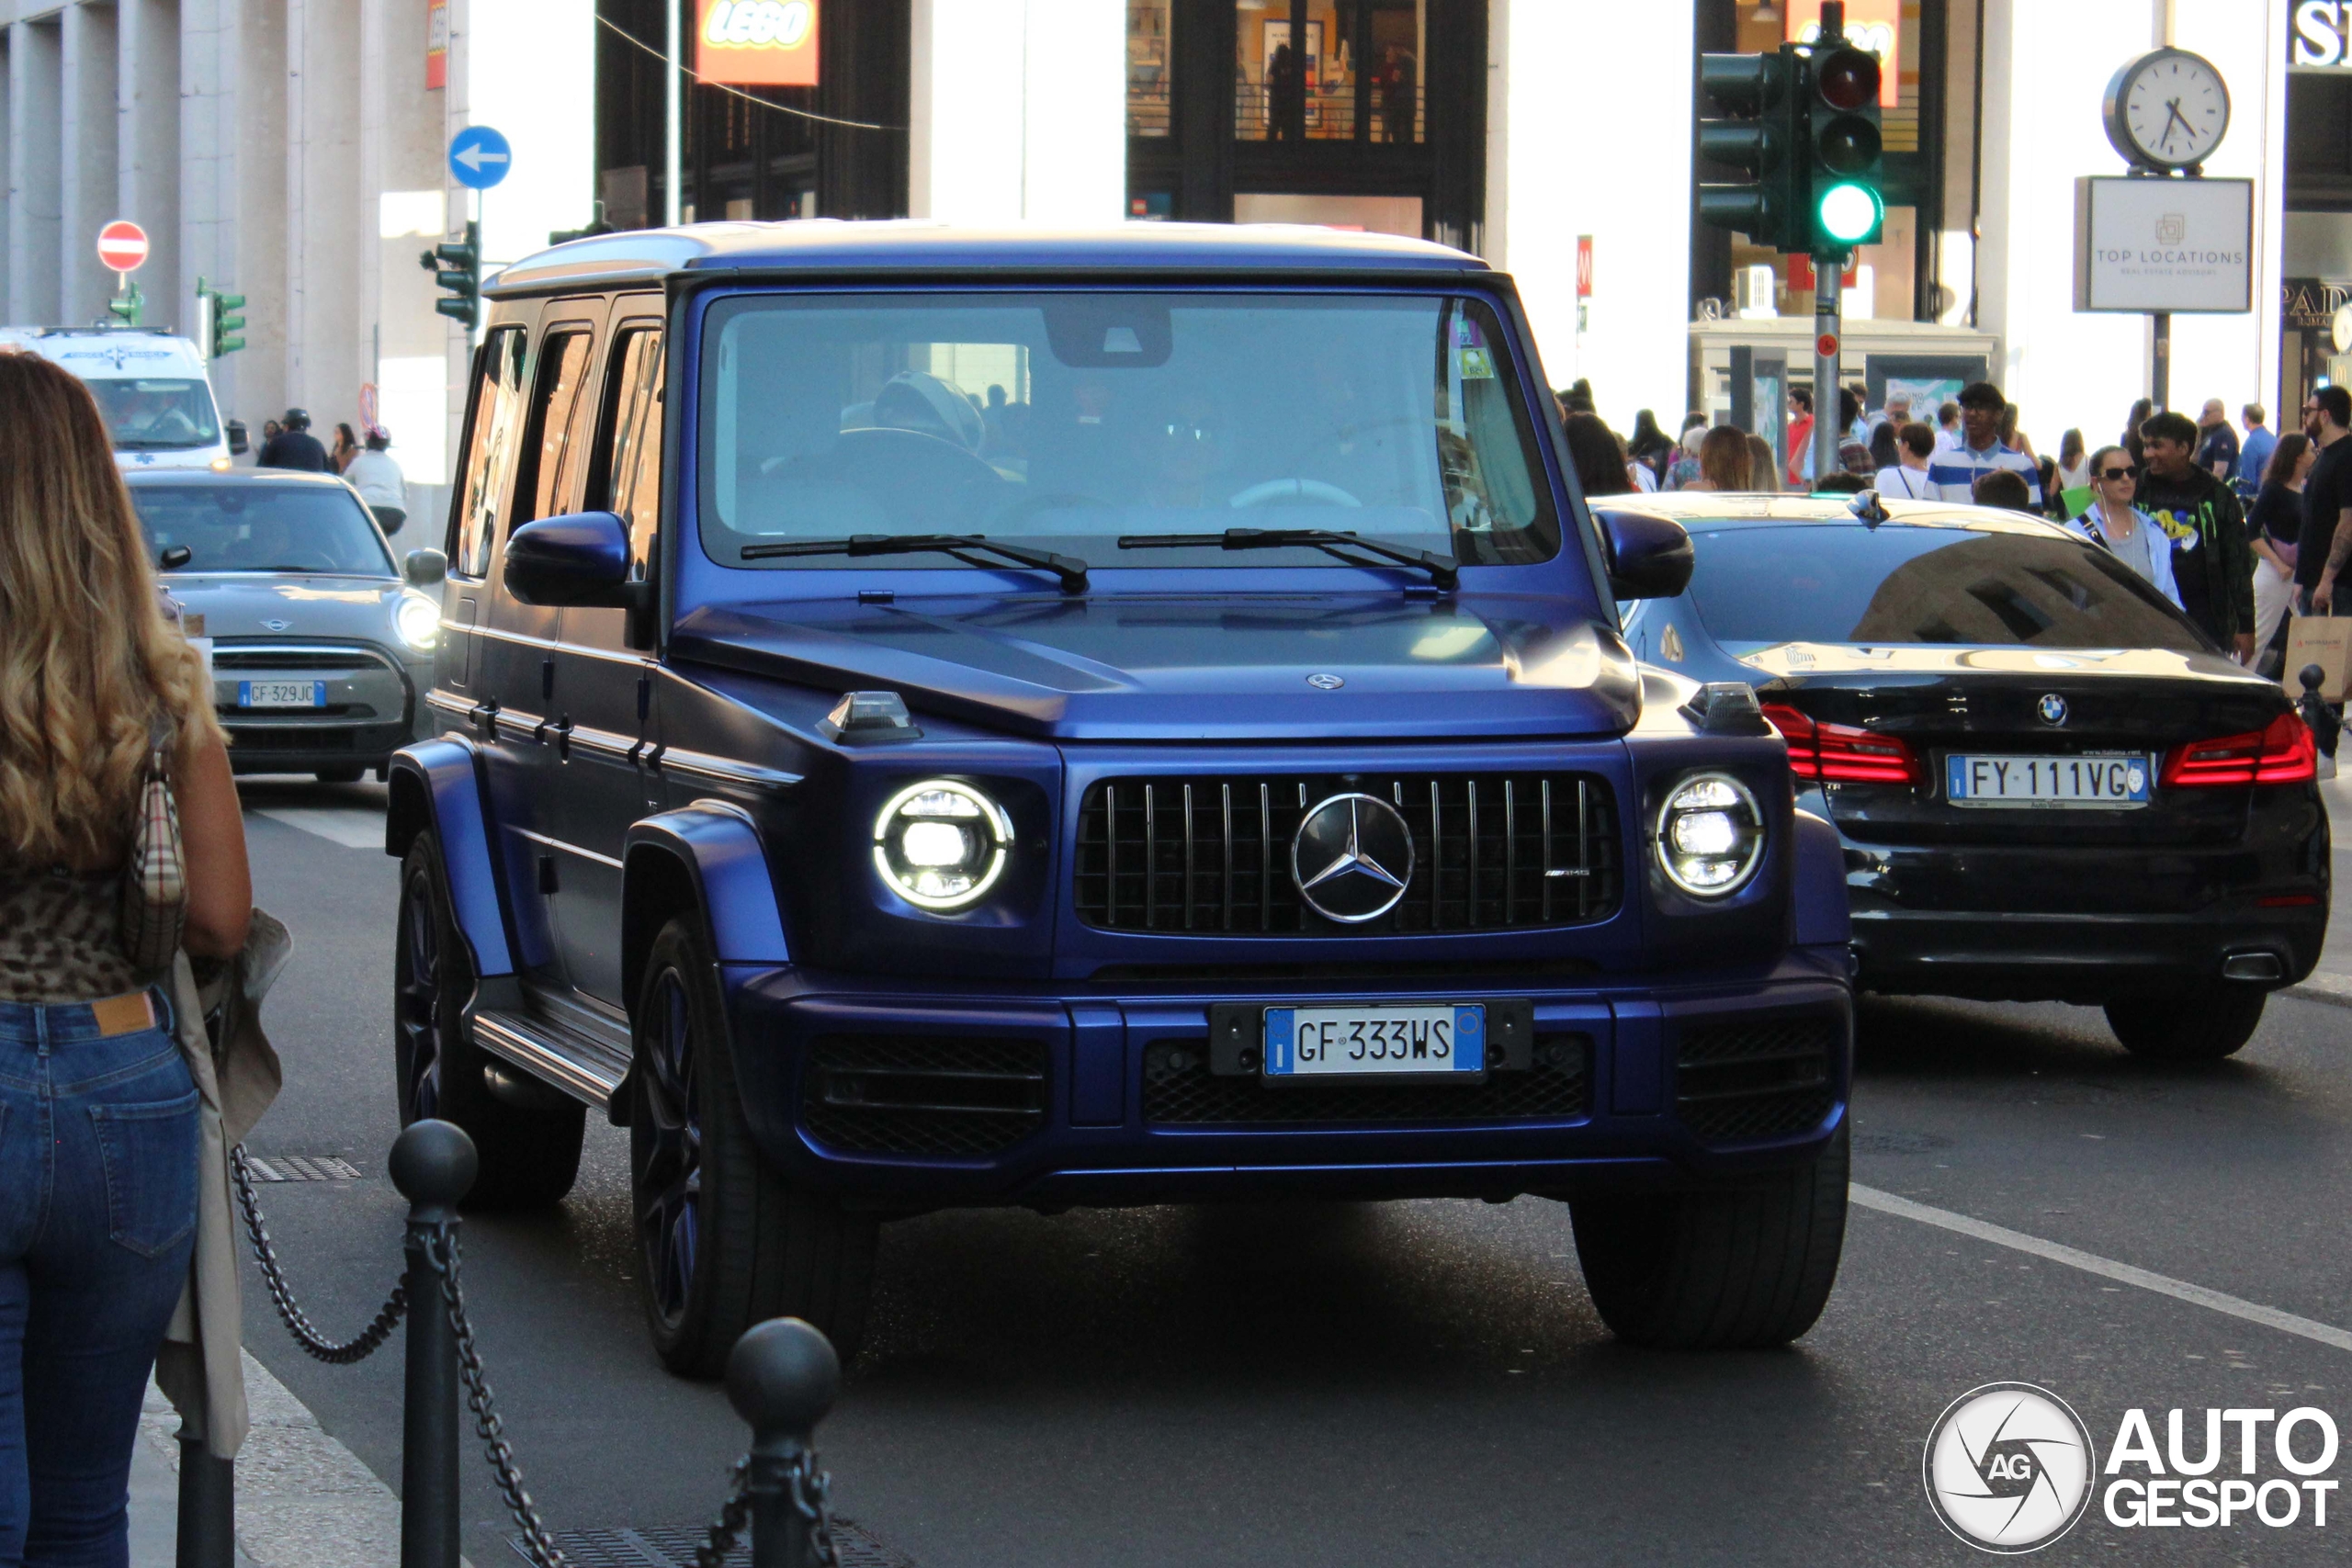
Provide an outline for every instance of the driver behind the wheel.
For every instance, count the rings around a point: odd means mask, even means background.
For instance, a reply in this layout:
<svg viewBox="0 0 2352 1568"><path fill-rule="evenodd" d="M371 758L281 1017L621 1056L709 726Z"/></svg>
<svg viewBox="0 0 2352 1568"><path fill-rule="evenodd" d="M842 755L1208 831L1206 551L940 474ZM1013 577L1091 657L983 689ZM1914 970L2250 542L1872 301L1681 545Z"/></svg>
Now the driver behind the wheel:
<svg viewBox="0 0 2352 1568"><path fill-rule="evenodd" d="M1224 494L1216 480L1226 468L1219 410L1206 395L1194 390L1178 397L1160 416L1146 421L1138 435L1142 503L1153 507L1200 509L1223 502Z"/></svg>

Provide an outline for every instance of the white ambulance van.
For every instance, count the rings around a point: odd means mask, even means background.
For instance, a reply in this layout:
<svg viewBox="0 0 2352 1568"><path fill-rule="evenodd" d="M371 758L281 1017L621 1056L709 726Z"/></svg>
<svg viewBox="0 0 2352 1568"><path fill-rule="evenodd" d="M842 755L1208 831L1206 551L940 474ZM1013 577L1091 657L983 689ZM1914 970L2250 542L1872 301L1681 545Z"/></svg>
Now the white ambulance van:
<svg viewBox="0 0 2352 1568"><path fill-rule="evenodd" d="M0 328L0 342L40 355L69 369L91 388L111 434L118 462L126 468L167 468L228 469L232 454L245 450L243 429L220 420L205 366L191 340L135 328L95 327Z"/></svg>

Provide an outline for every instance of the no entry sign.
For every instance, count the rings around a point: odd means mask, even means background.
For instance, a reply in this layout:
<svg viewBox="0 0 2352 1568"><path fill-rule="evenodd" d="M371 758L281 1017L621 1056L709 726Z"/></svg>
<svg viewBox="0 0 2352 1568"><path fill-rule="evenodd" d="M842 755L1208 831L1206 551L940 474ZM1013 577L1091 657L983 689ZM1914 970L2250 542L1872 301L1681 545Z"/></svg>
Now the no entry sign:
<svg viewBox="0 0 2352 1568"><path fill-rule="evenodd" d="M147 234L138 224L128 220L119 220L108 223L99 232L96 244L98 257L107 267L125 275L140 267L149 256L149 242Z"/></svg>

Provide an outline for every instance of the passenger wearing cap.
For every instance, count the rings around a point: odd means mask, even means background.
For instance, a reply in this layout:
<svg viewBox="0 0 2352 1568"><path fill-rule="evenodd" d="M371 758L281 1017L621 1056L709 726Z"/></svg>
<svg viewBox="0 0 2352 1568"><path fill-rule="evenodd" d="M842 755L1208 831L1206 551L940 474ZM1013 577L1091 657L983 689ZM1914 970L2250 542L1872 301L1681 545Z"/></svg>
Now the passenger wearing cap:
<svg viewBox="0 0 2352 1568"><path fill-rule="evenodd" d="M404 478L397 462L389 453L390 434L382 426L369 426L362 451L356 455L344 471L344 478L356 489L388 536L398 532L405 519Z"/></svg>
<svg viewBox="0 0 2352 1568"><path fill-rule="evenodd" d="M257 467L325 473L333 470L325 447L309 433L310 417L305 410L290 407L284 415L281 430L266 443L256 460Z"/></svg>
<svg viewBox="0 0 2352 1568"><path fill-rule="evenodd" d="M1934 453L1928 469L1928 498L1965 503L1973 502L1977 481L1987 473L2005 470L2017 473L2024 481L2030 507L2038 512L2043 504L2038 464L2018 448L2004 444L1999 434L2007 405L2000 389L1987 381L1972 384L1959 395L1962 433L1958 446L1943 447Z"/></svg>

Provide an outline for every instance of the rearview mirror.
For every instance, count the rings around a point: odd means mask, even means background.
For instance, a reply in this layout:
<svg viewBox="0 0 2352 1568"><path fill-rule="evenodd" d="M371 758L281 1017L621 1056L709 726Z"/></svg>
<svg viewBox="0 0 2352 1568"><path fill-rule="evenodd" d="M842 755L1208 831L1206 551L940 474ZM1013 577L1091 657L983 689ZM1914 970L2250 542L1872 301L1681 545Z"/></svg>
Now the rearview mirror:
<svg viewBox="0 0 2352 1568"><path fill-rule="evenodd" d="M232 456L243 456L251 449L246 423L241 420L232 419L226 422L225 427L228 449Z"/></svg>
<svg viewBox="0 0 2352 1568"><path fill-rule="evenodd" d="M447 557L441 550L431 548L420 548L408 552L403 558L403 577L413 587L424 588L442 582L447 575Z"/></svg>
<svg viewBox="0 0 2352 1568"><path fill-rule="evenodd" d="M1676 597L1689 586L1695 557L1687 532L1677 521L1656 513L1612 508L1594 510L1606 545L1611 597L1620 601Z"/></svg>
<svg viewBox="0 0 2352 1568"><path fill-rule="evenodd" d="M161 552L158 563L160 570L166 571L175 571L187 566L192 558L192 547L183 545L175 545L165 548Z"/></svg>
<svg viewBox="0 0 2352 1568"><path fill-rule="evenodd" d="M506 543L503 573L505 587L522 603L543 606L627 607L636 598L629 578L629 546L626 525L618 515L605 511L557 515L515 528Z"/></svg>

